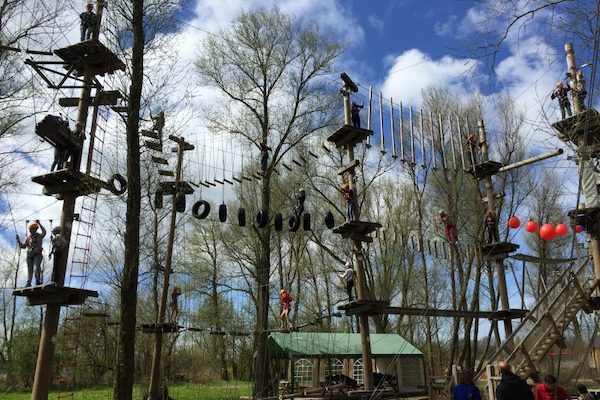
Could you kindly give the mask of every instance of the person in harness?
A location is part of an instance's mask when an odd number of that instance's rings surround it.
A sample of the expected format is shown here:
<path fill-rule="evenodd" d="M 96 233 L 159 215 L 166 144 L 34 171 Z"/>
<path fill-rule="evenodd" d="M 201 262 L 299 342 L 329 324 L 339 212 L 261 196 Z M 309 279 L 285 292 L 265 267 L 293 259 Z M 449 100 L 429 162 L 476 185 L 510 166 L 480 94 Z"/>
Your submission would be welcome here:
<path fill-rule="evenodd" d="M 352 101 L 351 110 L 351 117 L 352 123 L 354 127 L 360 128 L 360 117 L 359 112 L 364 106 L 364 104 L 358 105 L 357 103 L 353 102 Z"/>
<path fill-rule="evenodd" d="M 567 114 L 570 118 L 572 116 L 571 105 L 569 100 L 567 94 L 571 89 L 568 83 L 565 88 L 562 81 L 558 81 L 555 90 L 551 93 L 551 98 L 553 101 L 556 97 L 559 103 L 562 119 L 565 119 Z"/>
<path fill-rule="evenodd" d="M 80 30 L 81 34 L 80 41 L 89 40 L 91 39 L 94 32 L 97 26 L 97 15 L 93 11 L 93 3 L 89 2 L 87 5 L 87 11 L 80 14 Z"/>
<path fill-rule="evenodd" d="M 36 220 L 28 226 L 29 234 L 23 243 L 21 242 L 20 237 L 17 233 L 16 238 L 17 243 L 21 249 L 27 249 L 27 258 L 28 278 L 25 287 L 30 287 L 35 267 L 35 281 L 37 286 L 42 284 L 41 268 L 42 256 L 42 248 L 43 239 L 46 234 L 46 229 L 41 224 L 39 220 Z M 42 233 L 37 233 L 39 228 Z"/>

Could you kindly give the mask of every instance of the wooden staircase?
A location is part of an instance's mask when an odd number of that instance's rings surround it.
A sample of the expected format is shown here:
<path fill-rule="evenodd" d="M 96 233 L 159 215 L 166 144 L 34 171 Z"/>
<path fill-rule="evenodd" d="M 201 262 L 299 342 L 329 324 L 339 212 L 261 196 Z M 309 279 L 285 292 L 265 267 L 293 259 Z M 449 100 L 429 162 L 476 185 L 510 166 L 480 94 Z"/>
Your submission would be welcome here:
<path fill-rule="evenodd" d="M 562 348 L 566 347 L 563 333 L 581 310 L 590 313 L 589 299 L 595 289 L 600 283 L 600 279 L 594 279 L 586 275 L 588 260 L 586 259 L 575 270 L 567 269 L 547 291 L 512 334 L 490 358 L 487 364 L 494 365 L 501 360 L 506 360 L 513 366 L 514 372 L 524 379 L 534 372 L 538 372 L 540 363 L 548 352 L 555 344 Z M 478 376 L 482 376 L 483 370 Z"/>

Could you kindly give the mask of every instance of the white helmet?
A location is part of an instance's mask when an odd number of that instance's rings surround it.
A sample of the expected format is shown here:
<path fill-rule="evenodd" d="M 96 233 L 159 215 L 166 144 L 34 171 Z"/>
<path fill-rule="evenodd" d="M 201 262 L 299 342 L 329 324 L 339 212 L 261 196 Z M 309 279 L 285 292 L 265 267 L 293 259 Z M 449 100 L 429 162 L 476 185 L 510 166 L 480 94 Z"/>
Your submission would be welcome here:
<path fill-rule="evenodd" d="M 345 263 L 346 268 L 347 267 L 351 267 L 352 265 L 353 264 L 349 261 Z"/>

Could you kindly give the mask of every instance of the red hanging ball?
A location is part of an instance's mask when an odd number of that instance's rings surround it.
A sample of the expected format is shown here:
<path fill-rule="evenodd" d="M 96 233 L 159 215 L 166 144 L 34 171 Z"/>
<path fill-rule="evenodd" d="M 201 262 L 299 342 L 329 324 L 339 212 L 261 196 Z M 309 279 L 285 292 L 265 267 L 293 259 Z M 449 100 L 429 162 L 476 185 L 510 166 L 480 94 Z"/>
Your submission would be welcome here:
<path fill-rule="evenodd" d="M 557 235 L 563 237 L 567 235 L 568 233 L 568 226 L 562 223 L 560 224 L 559 224 L 555 227 L 555 231 Z"/>
<path fill-rule="evenodd" d="M 525 225 L 527 232 L 532 233 L 536 233 L 538 230 L 539 226 L 537 222 L 533 220 L 529 220 Z"/>
<path fill-rule="evenodd" d="M 581 233 L 583 230 L 583 226 L 578 224 L 575 227 L 575 232 L 577 233 Z"/>
<path fill-rule="evenodd" d="M 553 225 L 552 225 L 548 223 L 542 225 L 539 231 L 539 234 L 541 238 L 545 241 L 549 241 L 553 240 L 556 236 L 556 231 Z"/>
<path fill-rule="evenodd" d="M 508 226 L 513 229 L 519 228 L 520 224 L 520 220 L 515 216 L 513 216 L 509 218 L 508 222 Z"/>

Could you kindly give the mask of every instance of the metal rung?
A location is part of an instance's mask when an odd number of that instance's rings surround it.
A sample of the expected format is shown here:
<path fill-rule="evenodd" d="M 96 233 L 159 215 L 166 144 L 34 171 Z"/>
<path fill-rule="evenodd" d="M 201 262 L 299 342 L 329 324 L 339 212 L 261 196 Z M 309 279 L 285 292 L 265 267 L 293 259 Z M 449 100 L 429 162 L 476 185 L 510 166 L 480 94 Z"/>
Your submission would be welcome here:
<path fill-rule="evenodd" d="M 84 250 L 85 251 L 89 251 L 89 248 L 82 247 L 76 246 L 75 245 L 74 249 Z"/>
<path fill-rule="evenodd" d="M 86 261 L 76 260 L 72 260 L 71 263 L 78 264 L 85 264 L 88 262 Z"/>
<path fill-rule="evenodd" d="M 85 278 L 89 275 L 85 274 L 81 275 L 82 274 L 71 274 L 69 275 L 72 279 L 73 277 L 78 278 Z"/>

